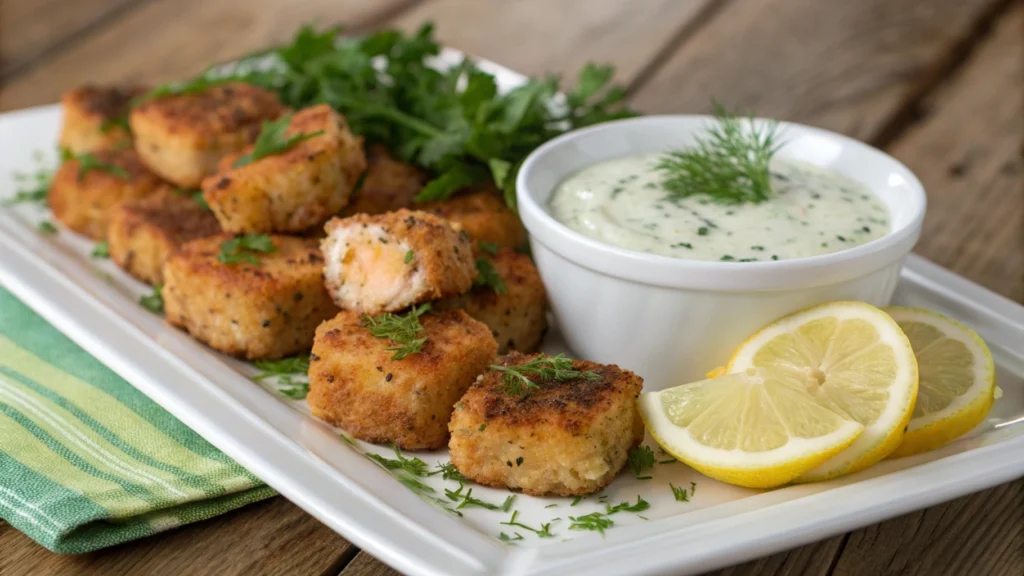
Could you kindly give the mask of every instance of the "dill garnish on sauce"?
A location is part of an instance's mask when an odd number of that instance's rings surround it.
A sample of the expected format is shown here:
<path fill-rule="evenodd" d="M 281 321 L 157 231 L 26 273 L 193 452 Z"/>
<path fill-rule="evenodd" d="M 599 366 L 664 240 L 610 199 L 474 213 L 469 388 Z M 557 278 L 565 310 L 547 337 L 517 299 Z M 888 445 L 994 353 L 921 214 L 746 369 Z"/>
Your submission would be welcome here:
<path fill-rule="evenodd" d="M 692 196 L 702 195 L 717 203 L 728 204 L 759 203 L 775 197 L 770 182 L 769 164 L 772 158 L 782 145 L 778 135 L 778 123 L 773 121 L 765 125 L 757 126 L 726 110 L 721 104 L 715 103 L 716 122 L 709 126 L 705 134 L 696 138 L 692 147 L 666 151 L 654 168 L 663 175 L 661 185 L 668 193 L 667 200 L 676 201 Z"/>

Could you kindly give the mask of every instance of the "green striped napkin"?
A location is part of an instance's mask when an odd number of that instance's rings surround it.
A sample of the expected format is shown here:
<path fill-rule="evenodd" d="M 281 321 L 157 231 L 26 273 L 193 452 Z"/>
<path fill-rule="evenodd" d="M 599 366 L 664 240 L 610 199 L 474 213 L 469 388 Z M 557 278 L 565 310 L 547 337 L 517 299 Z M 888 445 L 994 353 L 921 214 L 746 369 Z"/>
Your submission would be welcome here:
<path fill-rule="evenodd" d="M 185 524 L 202 520 L 276 494 L 272 490 L 81 349 L 0 287 L 0 517 L 50 550 L 62 553 L 81 553 L 147 536 Z"/>

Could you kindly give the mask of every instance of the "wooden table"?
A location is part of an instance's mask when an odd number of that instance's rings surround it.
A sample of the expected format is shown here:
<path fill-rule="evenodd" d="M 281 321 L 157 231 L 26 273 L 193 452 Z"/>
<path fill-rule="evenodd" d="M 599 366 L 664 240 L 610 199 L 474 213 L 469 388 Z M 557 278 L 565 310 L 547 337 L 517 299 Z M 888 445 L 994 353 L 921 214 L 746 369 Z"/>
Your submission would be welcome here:
<path fill-rule="evenodd" d="M 194 74 L 208 64 L 288 39 L 302 22 L 342 23 L 353 33 L 391 25 L 409 30 L 431 19 L 445 43 L 531 74 L 555 72 L 571 75 L 589 60 L 613 63 L 636 108 L 645 112 L 704 112 L 712 98 L 765 115 L 840 131 L 886 150 L 913 168 L 927 187 L 930 205 L 918 253 L 1020 303 L 1024 297 L 1024 3 L 1005 0 L 659 0 L 374 0 L 1 0 L 0 15 L 0 111 L 54 102 L 62 91 L 84 82 L 140 81 L 159 82 Z M 282 498 L 275 499 L 149 539 L 82 556 L 55 556 L 0 521 L 0 574 L 253 574 L 382 575 L 394 572 Z M 1018 576 L 1024 573 L 1024 479 L 951 502 L 721 571 L 725 574 L 797 575 L 957 574 Z"/>

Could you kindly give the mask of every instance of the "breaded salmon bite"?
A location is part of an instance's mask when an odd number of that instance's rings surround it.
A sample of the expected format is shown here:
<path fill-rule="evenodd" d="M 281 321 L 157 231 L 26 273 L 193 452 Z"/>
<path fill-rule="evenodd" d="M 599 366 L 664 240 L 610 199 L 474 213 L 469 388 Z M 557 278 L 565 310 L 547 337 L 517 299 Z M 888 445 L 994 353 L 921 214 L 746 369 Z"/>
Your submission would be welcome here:
<path fill-rule="evenodd" d="M 538 355 L 512 353 L 500 359 L 500 366 L 529 378 L 533 385 L 527 385 L 514 374 L 492 369 L 485 373 L 470 387 L 457 404 L 449 425 L 451 461 L 461 473 L 476 482 L 489 486 L 522 490 L 525 494 L 570 496 L 594 493 L 608 485 L 626 464 L 629 450 L 642 442 L 644 430 L 634 403 L 642 387 L 642 378 L 612 365 Z M 539 363 L 565 363 L 562 368 L 577 371 L 577 376 L 560 380 L 542 377 L 528 368 Z"/>
<path fill-rule="evenodd" d="M 498 344 L 500 355 L 512 350 L 523 352 L 537 351 L 547 327 L 546 316 L 546 294 L 539 273 L 529 257 L 509 249 L 502 249 L 492 256 L 483 252 L 478 258 L 478 268 L 483 259 L 490 266 L 479 274 L 476 287 L 464 295 L 436 302 L 435 307 L 439 309 L 461 309 L 490 328 Z"/>
<path fill-rule="evenodd" d="M 149 195 L 162 185 L 158 177 L 146 168 L 131 148 L 116 150 L 103 150 L 67 158 L 54 175 L 47 199 L 55 217 L 72 230 L 98 240 L 106 239 L 109 219 L 114 206 L 126 200 L 142 198 Z"/>
<path fill-rule="evenodd" d="M 470 288 L 477 273 L 470 243 L 465 234 L 456 231 L 449 222 L 430 214 L 404 210 L 374 216 L 358 215 L 347 218 L 334 218 L 326 224 L 327 237 L 322 240 L 321 247 L 325 258 L 324 281 L 334 300 L 341 308 L 371 314 L 400 310 L 413 304 L 461 294 Z"/>
<path fill-rule="evenodd" d="M 112 212 L 108 230 L 109 253 L 113 261 L 132 276 L 148 284 L 155 285 L 163 283 L 162 269 L 165 262 L 180 246 L 189 241 L 218 234 L 221 230 L 216 218 L 189 194 L 177 192 L 166 187 L 156 193 L 141 199 L 125 201 L 115 207 Z"/>
<path fill-rule="evenodd" d="M 416 206 L 418 210 L 429 212 L 456 223 L 467 232 L 474 243 L 483 242 L 513 249 L 525 244 L 528 236 L 517 214 L 508 208 L 497 189 L 492 184 L 475 188 L 442 201 L 424 203 Z"/>
<path fill-rule="evenodd" d="M 62 126 L 59 141 L 60 147 L 76 154 L 123 147 L 131 145 L 131 135 L 123 124 L 132 99 L 147 91 L 142 86 L 104 86 L 86 85 L 64 93 L 61 98 Z"/>
<path fill-rule="evenodd" d="M 344 119 L 327 105 L 323 104 L 301 110 L 268 126 L 258 142 L 270 141 L 270 135 L 281 126 L 288 125 L 277 141 L 302 138 L 290 147 L 259 158 L 253 155 L 261 149 L 249 146 L 239 154 L 227 156 L 220 161 L 218 172 L 204 179 L 202 185 L 204 195 L 225 231 L 236 233 L 300 232 L 323 223 L 336 214 L 348 203 L 351 192 L 366 168 L 362 140 L 351 133 Z"/>
<path fill-rule="evenodd" d="M 172 324 L 186 329 L 192 336 L 219 351 L 246 359 L 275 359 L 310 350 L 317 325 L 339 312 L 321 283 L 323 261 L 315 240 L 282 236 L 258 236 L 238 237 L 222 234 L 188 242 L 169 258 L 163 269 L 163 296 L 166 318 Z"/>
<path fill-rule="evenodd" d="M 130 112 L 130 126 L 135 138 L 135 146 L 141 158 L 155 173 L 181 187 L 197 188 L 204 177 L 213 172 L 221 157 L 240 151 L 253 142 L 259 133 L 263 120 L 274 120 L 283 114 L 284 108 L 273 92 L 244 83 L 225 83 L 212 86 L 201 92 L 158 97 L 139 103 Z"/>
<path fill-rule="evenodd" d="M 442 448 L 448 440 L 448 423 L 456 401 L 493 360 L 497 346 L 487 327 L 460 311 L 420 314 L 419 308 L 399 316 L 387 314 L 370 318 L 356 312 L 344 311 L 318 328 L 312 352 L 309 373 L 310 391 L 307 397 L 313 415 L 341 428 L 356 438 L 375 443 L 392 443 L 406 450 L 425 450 Z M 389 325 L 413 321 L 411 336 L 396 342 L 387 336 Z M 426 339 L 409 349 L 409 339 Z"/>
<path fill-rule="evenodd" d="M 382 145 L 375 144 L 366 147 L 367 170 L 361 185 L 354 193 L 349 203 L 340 214 L 346 216 L 363 213 L 372 215 L 385 213 L 403 208 L 413 208 L 414 197 L 419 193 L 430 178 L 430 174 L 421 168 L 398 160 Z"/>

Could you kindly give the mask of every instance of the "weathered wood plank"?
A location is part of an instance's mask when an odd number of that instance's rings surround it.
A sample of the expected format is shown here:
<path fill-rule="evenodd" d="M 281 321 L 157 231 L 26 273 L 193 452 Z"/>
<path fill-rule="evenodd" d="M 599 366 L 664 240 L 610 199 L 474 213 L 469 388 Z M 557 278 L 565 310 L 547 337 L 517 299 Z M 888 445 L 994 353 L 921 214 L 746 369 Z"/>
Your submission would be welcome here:
<path fill-rule="evenodd" d="M 356 557 L 348 564 L 344 568 L 339 574 L 342 576 L 401 576 L 401 573 L 389 567 L 365 552 L 360 551 Z"/>
<path fill-rule="evenodd" d="M 438 37 L 446 44 L 474 55 L 495 61 L 525 74 L 536 75 L 553 72 L 572 78 L 588 62 L 611 63 L 617 67 L 617 81 L 630 82 L 668 44 L 717 0 L 646 0 L 635 2 L 616 0 L 592 0 L 583 4 L 574 0 L 519 0 L 512 2 L 482 2 L 474 0 L 436 0 L 409 11 L 394 23 L 403 29 L 415 29 L 426 21 L 435 21 Z"/>
<path fill-rule="evenodd" d="M 283 498 L 276 497 L 212 519 L 138 541 L 88 554 L 74 556 L 53 554 L 8 525 L 0 523 L 0 574 L 7 576 L 23 576 L 47 574 L 75 574 L 104 576 L 114 574 L 158 574 L 215 575 L 306 574 L 314 575 L 336 572 L 337 567 L 354 552 L 354 548 L 340 536 Z"/>
<path fill-rule="evenodd" d="M 760 115 L 812 124 L 871 141 L 909 95 L 917 92 L 919 83 L 932 79 L 958 43 L 970 37 L 974 24 L 1002 0 L 936 0 L 928 3 L 909 0 L 733 0 L 695 34 L 634 94 L 633 102 L 643 112 L 708 112 L 712 98 Z"/>
<path fill-rule="evenodd" d="M 930 576 L 981 574 L 993 576 L 1019 576 L 1024 570 L 1024 479 L 955 500 L 947 504 L 904 516 L 852 533 L 841 553 L 832 574 L 839 576 L 879 575 Z"/>
<path fill-rule="evenodd" d="M 918 175 L 928 192 L 929 208 L 917 252 L 995 291 L 1024 303 L 1024 160 L 1021 147 L 1024 143 L 1024 47 L 1020 35 L 1024 27 L 1024 5 L 1019 5 L 1001 19 L 988 39 L 977 47 L 963 67 L 923 103 L 924 117 L 887 148 Z"/>
<path fill-rule="evenodd" d="M 340 24 L 355 28 L 374 25 L 408 5 L 411 0 L 379 0 L 371 3 L 358 0 L 297 0 L 282 4 L 273 0 L 151 0 L 144 5 L 77 43 L 63 53 L 13 81 L 0 94 L 0 110 L 7 110 L 56 101 L 62 91 L 86 82 L 110 82 L 125 81 L 155 83 L 188 76 L 199 72 L 212 63 L 223 61 L 284 41 L 291 37 L 300 25 L 307 23 Z"/>
<path fill-rule="evenodd" d="M 77 0 L 71 3 L 64 0 L 6 0 L 0 4 L 0 80 L 7 78 L 51 50 L 93 26 L 100 25 L 106 20 L 144 0 Z"/>

